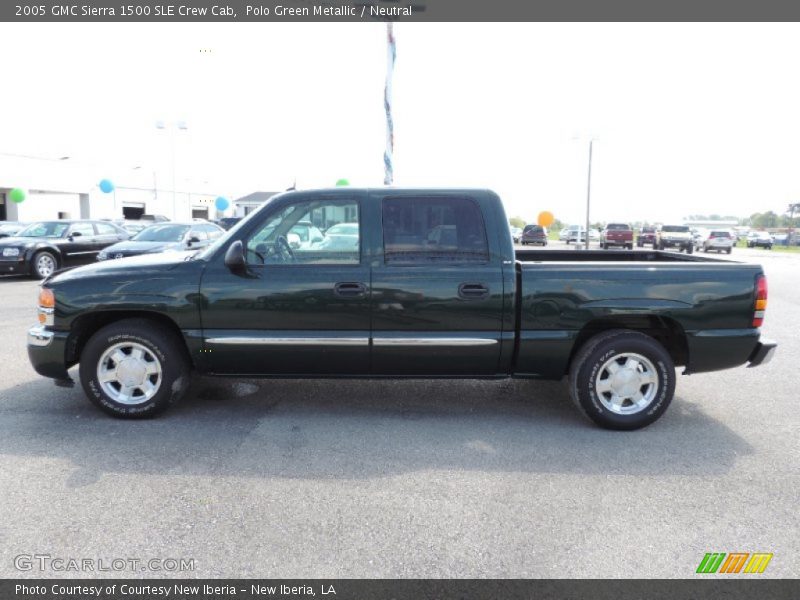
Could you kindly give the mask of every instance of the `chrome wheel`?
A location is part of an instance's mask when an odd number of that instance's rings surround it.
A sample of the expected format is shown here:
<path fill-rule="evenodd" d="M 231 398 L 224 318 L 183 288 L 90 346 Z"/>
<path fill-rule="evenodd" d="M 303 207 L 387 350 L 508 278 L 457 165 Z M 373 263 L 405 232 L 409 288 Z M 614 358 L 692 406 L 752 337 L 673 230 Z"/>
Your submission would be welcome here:
<path fill-rule="evenodd" d="M 621 415 L 628 415 L 637 413 L 647 408 L 655 398 L 659 387 L 659 377 L 654 365 L 649 359 L 642 355 L 634 353 L 623 353 L 615 356 L 604 363 L 598 371 L 595 381 L 595 390 L 600 401 L 608 410 Z"/>
<path fill-rule="evenodd" d="M 135 342 L 123 342 L 110 347 L 102 354 L 97 366 L 97 378 L 105 394 L 112 400 L 121 404 L 136 405 L 144 403 L 151 399 L 157 392 L 163 379 L 162 367 L 160 362 L 153 352 L 143 345 Z"/>
<path fill-rule="evenodd" d="M 41 253 L 36 258 L 36 266 L 37 274 L 44 278 L 52 274 L 56 269 L 56 263 L 54 258 L 49 253 Z"/>

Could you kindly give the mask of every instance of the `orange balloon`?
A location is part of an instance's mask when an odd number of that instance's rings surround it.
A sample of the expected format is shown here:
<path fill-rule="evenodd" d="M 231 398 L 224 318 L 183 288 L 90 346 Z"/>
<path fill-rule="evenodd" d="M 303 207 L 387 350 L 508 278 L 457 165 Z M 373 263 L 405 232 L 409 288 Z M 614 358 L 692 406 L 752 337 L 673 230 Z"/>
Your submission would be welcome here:
<path fill-rule="evenodd" d="M 547 211 L 543 211 L 539 213 L 537 220 L 538 225 L 545 227 L 549 227 L 555 221 L 555 217 L 551 212 Z"/>

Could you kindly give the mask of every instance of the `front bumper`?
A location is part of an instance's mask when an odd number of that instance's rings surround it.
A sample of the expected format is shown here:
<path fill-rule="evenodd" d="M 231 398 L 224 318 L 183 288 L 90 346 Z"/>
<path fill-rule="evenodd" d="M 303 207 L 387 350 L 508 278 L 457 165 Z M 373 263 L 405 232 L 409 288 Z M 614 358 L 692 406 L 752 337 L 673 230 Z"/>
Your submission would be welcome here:
<path fill-rule="evenodd" d="M 28 274 L 30 270 L 28 265 L 25 261 L 15 260 L 0 260 L 0 274 Z"/>
<path fill-rule="evenodd" d="M 693 241 L 686 239 L 662 239 L 661 243 L 666 247 L 692 246 Z"/>
<path fill-rule="evenodd" d="M 774 356 L 777 347 L 777 343 L 770 340 L 764 340 L 758 342 L 752 353 L 748 359 L 748 367 L 755 367 L 770 362 Z"/>
<path fill-rule="evenodd" d="M 29 359 L 35 371 L 43 376 L 61 380 L 70 378 L 67 372 L 68 366 L 66 363 L 66 349 L 69 333 L 50 330 L 40 324 L 29 329 L 27 337 L 28 342 L 27 346 Z"/>

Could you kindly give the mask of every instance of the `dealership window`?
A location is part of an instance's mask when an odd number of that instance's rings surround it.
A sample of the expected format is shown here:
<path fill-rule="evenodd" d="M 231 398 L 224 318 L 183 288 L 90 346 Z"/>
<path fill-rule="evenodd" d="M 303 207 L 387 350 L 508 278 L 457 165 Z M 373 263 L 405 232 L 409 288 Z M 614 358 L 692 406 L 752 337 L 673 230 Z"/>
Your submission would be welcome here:
<path fill-rule="evenodd" d="M 404 197 L 400 198 L 388 198 L 383 201 L 384 256 L 386 264 L 402 264 L 436 262 L 488 262 L 489 256 L 485 228 L 479 208 L 475 202 L 467 198 Z"/>
<path fill-rule="evenodd" d="M 360 229 L 358 203 L 351 200 L 332 199 L 297 203 L 290 205 L 268 219 L 264 224 L 247 242 L 247 258 L 249 264 L 358 264 L 360 260 Z"/>

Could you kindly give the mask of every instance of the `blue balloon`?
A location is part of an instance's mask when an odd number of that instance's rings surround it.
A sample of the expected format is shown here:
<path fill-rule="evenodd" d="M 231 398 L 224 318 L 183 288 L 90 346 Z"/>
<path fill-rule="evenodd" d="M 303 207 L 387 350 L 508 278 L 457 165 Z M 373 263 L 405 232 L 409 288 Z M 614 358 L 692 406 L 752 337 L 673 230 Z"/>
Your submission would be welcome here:
<path fill-rule="evenodd" d="M 104 193 L 110 193 L 114 191 L 115 187 L 112 181 L 108 179 L 104 179 L 99 182 L 99 186 L 100 190 Z"/>
<path fill-rule="evenodd" d="M 222 212 L 228 209 L 230 204 L 227 198 L 221 196 L 216 198 L 215 202 L 215 206 L 218 211 Z"/>

